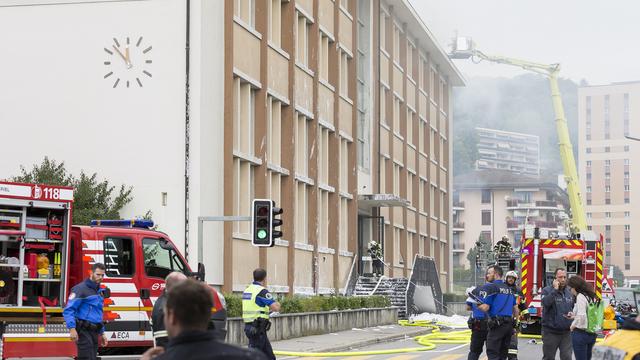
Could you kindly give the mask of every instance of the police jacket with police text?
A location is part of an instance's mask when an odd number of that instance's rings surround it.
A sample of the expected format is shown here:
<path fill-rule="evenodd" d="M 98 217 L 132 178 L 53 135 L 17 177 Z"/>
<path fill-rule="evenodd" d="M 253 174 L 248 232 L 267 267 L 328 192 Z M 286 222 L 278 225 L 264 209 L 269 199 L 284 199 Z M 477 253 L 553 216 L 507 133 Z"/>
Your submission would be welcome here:
<path fill-rule="evenodd" d="M 93 324 L 102 324 L 103 314 L 104 299 L 102 295 L 102 290 L 99 285 L 90 279 L 87 279 L 72 288 L 66 305 L 63 311 L 63 315 L 67 328 L 71 329 L 76 327 L 77 320 L 81 320 L 89 322 Z M 100 327 L 99 333 L 104 333 L 104 327 Z"/>
<path fill-rule="evenodd" d="M 516 301 L 514 291 L 506 284 L 501 280 L 495 280 L 494 282 L 486 284 L 480 292 L 484 303 L 490 306 L 488 313 L 489 317 L 513 317 L 513 309 L 516 304 Z"/>
<path fill-rule="evenodd" d="M 153 337 L 155 341 L 156 346 L 162 347 L 166 347 L 168 340 L 168 335 L 164 323 L 164 305 L 166 302 L 166 290 L 161 295 L 156 301 L 153 307 L 151 325 L 152 325 Z"/>

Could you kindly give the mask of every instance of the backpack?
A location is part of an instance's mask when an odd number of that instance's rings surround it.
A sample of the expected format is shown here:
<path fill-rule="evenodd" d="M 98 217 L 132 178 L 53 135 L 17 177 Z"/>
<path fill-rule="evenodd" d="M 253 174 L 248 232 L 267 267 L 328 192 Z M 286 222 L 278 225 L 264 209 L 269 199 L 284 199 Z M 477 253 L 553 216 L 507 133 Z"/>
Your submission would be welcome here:
<path fill-rule="evenodd" d="M 604 318 L 604 304 L 600 301 L 594 301 L 588 300 L 587 311 L 587 326 L 586 331 L 592 333 L 596 333 L 601 330 Z"/>

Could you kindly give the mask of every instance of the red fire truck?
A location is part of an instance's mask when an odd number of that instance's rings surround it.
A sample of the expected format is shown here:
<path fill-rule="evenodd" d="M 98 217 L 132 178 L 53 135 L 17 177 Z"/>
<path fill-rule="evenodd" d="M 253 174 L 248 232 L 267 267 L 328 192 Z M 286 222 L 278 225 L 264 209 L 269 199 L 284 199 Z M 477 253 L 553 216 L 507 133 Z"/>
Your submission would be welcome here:
<path fill-rule="evenodd" d="M 62 311 L 71 287 L 87 278 L 93 262 L 103 262 L 107 268 L 102 286 L 110 289 L 110 297 L 105 300 L 104 317 L 106 334 L 110 339 L 108 350 L 136 347 L 148 347 L 154 344 L 149 320 L 154 302 L 163 293 L 165 276 L 173 270 L 204 279 L 204 266 L 199 263 L 198 272 L 192 272 L 188 264 L 166 234 L 148 229 L 154 225 L 148 220 L 118 220 L 96 221 L 90 226 L 72 226 L 73 189 L 68 187 L 0 182 L 0 349 L 2 359 L 16 357 L 72 357 L 76 355 L 75 344 L 71 341 L 62 316 Z M 224 336 L 226 316 L 224 297 L 213 289 L 215 306 L 213 319 L 219 335 Z"/>
<path fill-rule="evenodd" d="M 520 263 L 521 269 L 521 288 L 532 319 L 522 323 L 522 332 L 527 333 L 540 333 L 540 322 L 542 314 L 541 293 L 543 288 L 552 284 L 555 277 L 555 269 L 561 267 L 566 269 L 568 277 L 579 275 L 592 284 L 598 297 L 602 297 L 603 273 L 603 242 L 602 235 L 597 236 L 592 232 L 587 232 L 576 239 L 550 238 L 546 231 L 540 231 L 536 228 L 528 227 L 523 232 Z"/>

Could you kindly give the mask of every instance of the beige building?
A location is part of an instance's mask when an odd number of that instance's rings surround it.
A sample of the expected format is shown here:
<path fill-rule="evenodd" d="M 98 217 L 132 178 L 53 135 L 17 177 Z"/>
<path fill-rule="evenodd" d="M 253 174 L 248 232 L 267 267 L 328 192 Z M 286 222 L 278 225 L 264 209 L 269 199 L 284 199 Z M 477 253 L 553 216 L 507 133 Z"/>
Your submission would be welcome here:
<path fill-rule="evenodd" d="M 520 247 L 521 235 L 525 225 L 530 224 L 556 234 L 565 232 L 564 220 L 568 218 L 566 212 L 568 200 L 564 191 L 552 180 L 500 170 L 479 170 L 467 174 L 456 176 L 454 180 L 453 209 L 453 267 L 469 267 L 467 253 L 475 246 L 475 242 L 481 239 L 492 244 L 506 234 L 516 250 Z"/>
<path fill-rule="evenodd" d="M 579 176 L 582 190 L 586 200 L 587 222 L 595 232 L 603 234 L 605 241 L 605 265 L 617 265 L 629 279 L 640 279 L 640 266 L 631 260 L 640 257 L 640 243 L 634 236 L 640 229 L 634 222 L 634 217 L 640 213 L 638 192 L 631 190 L 640 188 L 640 178 L 630 176 L 640 171 L 640 160 L 637 155 L 640 148 L 636 141 L 625 139 L 626 134 L 637 138 L 640 134 L 640 127 L 638 123 L 638 114 L 634 109 L 640 108 L 640 81 L 599 86 L 580 87 L 579 93 Z"/>
<path fill-rule="evenodd" d="M 269 271 L 269 283 L 274 291 L 301 294 L 338 292 L 343 288 L 350 273 L 363 271 L 368 241 L 383 238 L 387 276 L 408 276 L 416 253 L 434 256 L 439 267 L 443 289 L 449 283 L 451 224 L 450 210 L 451 88 L 464 84 L 461 76 L 407 0 L 226 0 L 224 22 L 225 63 L 224 88 L 224 207 L 226 215 L 248 215 L 252 198 L 272 198 L 284 209 L 284 235 L 274 248 L 259 249 L 250 245 L 250 223 L 227 223 L 224 229 L 224 255 L 224 290 L 241 291 L 249 281 L 251 269 L 260 266 Z"/>

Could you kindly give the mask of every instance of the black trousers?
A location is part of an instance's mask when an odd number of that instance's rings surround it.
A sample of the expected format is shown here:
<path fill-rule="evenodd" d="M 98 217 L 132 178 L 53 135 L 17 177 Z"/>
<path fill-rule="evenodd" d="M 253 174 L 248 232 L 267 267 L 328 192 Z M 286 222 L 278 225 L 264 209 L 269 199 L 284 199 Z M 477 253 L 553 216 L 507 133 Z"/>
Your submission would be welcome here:
<path fill-rule="evenodd" d="M 487 355 L 489 360 L 503 360 L 507 358 L 508 354 L 508 350 L 513 332 L 513 321 L 506 320 L 499 326 L 489 329 L 487 336 Z"/>
<path fill-rule="evenodd" d="M 483 348 L 487 339 L 488 331 L 486 323 L 486 319 L 481 321 L 477 321 L 473 323 L 471 331 L 471 337 L 470 350 L 468 356 L 468 360 L 478 360 L 483 351 Z"/>
<path fill-rule="evenodd" d="M 261 351 L 270 359 L 275 360 L 276 358 L 269 340 L 267 336 L 266 332 L 259 332 L 256 327 L 250 324 L 245 324 L 245 333 L 248 338 L 249 342 L 249 348 L 253 348 L 257 349 Z"/>
<path fill-rule="evenodd" d="M 97 358 L 99 335 L 98 331 L 93 331 L 79 327 L 76 329 L 78 334 L 77 349 L 77 360 L 96 360 Z"/>
<path fill-rule="evenodd" d="M 513 360 L 517 359 L 518 351 L 518 334 L 517 329 L 514 329 L 511 338 L 508 350 L 508 358 L 509 360 Z"/>

